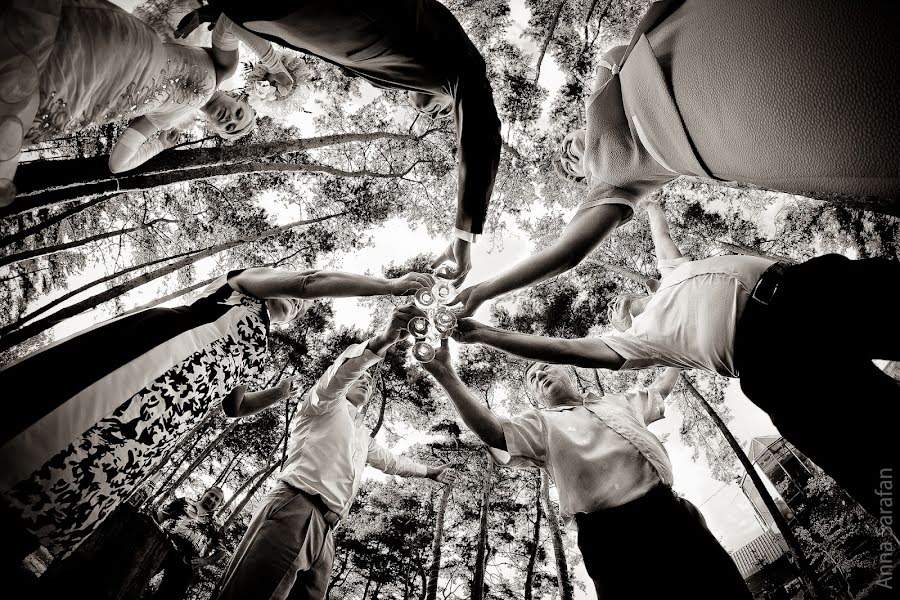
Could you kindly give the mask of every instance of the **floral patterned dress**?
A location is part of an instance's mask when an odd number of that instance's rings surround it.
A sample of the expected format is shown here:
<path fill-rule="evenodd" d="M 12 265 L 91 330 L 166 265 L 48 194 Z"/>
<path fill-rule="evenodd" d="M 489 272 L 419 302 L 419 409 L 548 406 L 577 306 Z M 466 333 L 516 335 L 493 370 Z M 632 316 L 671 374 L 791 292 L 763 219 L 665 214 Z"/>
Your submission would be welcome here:
<path fill-rule="evenodd" d="M 10 392 L 12 398 L 29 399 L 9 407 L 9 416 L 0 425 L 0 498 L 6 513 L 3 529 L 36 539 L 57 557 L 69 554 L 134 490 L 174 445 L 235 388 L 260 374 L 267 345 L 269 321 L 265 301 L 235 292 L 223 277 L 209 287 L 205 295 L 188 306 L 151 309 L 109 321 L 54 344 L 0 370 L 0 388 Z"/>
<path fill-rule="evenodd" d="M 0 161 L 15 158 L 23 143 L 30 144 L 89 127 L 145 115 L 160 129 L 166 129 L 182 121 L 208 101 L 216 87 L 215 70 L 210 56 L 201 48 L 166 43 L 144 22 L 105 0 L 13 0 L 3 16 L 4 33 L 12 31 L 0 57 Z M 20 117 L 25 119 L 27 100 L 37 87 L 39 91 L 38 110 L 32 122 L 23 124 Z"/>

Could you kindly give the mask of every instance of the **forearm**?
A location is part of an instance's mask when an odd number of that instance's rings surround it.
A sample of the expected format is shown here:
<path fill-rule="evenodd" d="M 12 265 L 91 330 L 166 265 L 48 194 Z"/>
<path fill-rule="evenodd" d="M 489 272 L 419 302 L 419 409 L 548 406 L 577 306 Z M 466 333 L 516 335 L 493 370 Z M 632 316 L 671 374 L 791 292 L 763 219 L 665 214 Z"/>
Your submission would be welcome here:
<path fill-rule="evenodd" d="M 486 298 L 493 298 L 513 290 L 532 285 L 560 274 L 574 268 L 600 244 L 630 213 L 630 207 L 619 204 L 605 204 L 583 209 L 576 213 L 560 237 L 550 246 L 540 251 L 498 276 L 479 285 L 479 294 Z"/>
<path fill-rule="evenodd" d="M 586 368 L 601 368 L 617 370 L 624 364 L 625 360 L 600 339 L 594 338 L 565 339 L 526 334 L 483 325 L 472 337 L 472 341 L 493 347 L 518 357 L 555 364 L 563 364 Z"/>
<path fill-rule="evenodd" d="M 309 277 L 304 287 L 306 295 L 301 297 L 308 298 L 331 297 L 347 297 L 385 295 L 392 294 L 391 280 L 383 278 L 336 271 L 319 271 Z"/>
<path fill-rule="evenodd" d="M 149 139 L 146 135 L 132 128 L 128 128 L 118 139 L 111 152 L 108 161 L 108 167 L 113 174 L 131 170 L 139 166 L 166 149 L 165 143 L 160 138 Z"/>
<path fill-rule="evenodd" d="M 671 237 L 669 226 L 662 208 L 656 202 L 649 202 L 646 207 L 651 234 L 654 243 L 657 259 L 664 260 L 672 259 L 681 257 L 682 253 Z"/>
<path fill-rule="evenodd" d="M 501 423 L 492 412 L 475 398 L 453 369 L 440 368 L 432 372 L 435 378 L 445 391 L 453 403 L 461 419 L 479 438 L 491 447 L 503 450 L 507 449 Z"/>
<path fill-rule="evenodd" d="M 479 293 L 486 298 L 495 298 L 515 290 L 530 286 L 558 275 L 569 270 L 575 265 L 571 264 L 570 259 L 562 249 L 553 246 L 541 251 L 518 263 L 508 270 L 493 278 L 485 281 L 479 285 Z"/>
<path fill-rule="evenodd" d="M 655 389 L 659 392 L 663 399 L 667 398 L 674 388 L 677 382 L 682 369 L 675 367 L 668 367 L 653 383 L 651 387 Z"/>
<path fill-rule="evenodd" d="M 254 392 L 246 392 L 241 403 L 241 416 L 246 416 L 254 414 L 266 409 L 276 403 L 286 399 L 289 394 L 285 390 L 281 385 L 271 388 Z"/>
<path fill-rule="evenodd" d="M 392 294 L 391 281 L 386 279 L 336 271 L 288 271 L 266 267 L 248 268 L 228 281 L 239 291 L 260 298 L 288 298 L 311 299 L 326 297 L 348 297 Z"/>

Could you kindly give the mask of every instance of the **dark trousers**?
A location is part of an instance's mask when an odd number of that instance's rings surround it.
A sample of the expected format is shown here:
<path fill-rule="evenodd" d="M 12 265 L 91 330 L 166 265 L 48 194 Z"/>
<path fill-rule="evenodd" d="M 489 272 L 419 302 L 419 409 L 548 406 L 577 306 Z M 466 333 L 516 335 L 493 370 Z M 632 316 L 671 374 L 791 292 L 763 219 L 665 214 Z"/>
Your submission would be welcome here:
<path fill-rule="evenodd" d="M 828 474 L 876 518 L 885 511 L 894 511 L 882 499 L 892 501 L 897 451 L 896 437 L 898 410 L 900 406 L 900 384 L 876 367 L 871 359 L 900 360 L 900 263 L 884 259 L 850 260 L 840 255 L 826 255 L 787 268 L 772 302 L 767 307 L 754 302 L 748 303 L 737 330 L 736 357 L 742 389 L 749 399 L 769 414 L 780 433 Z"/>
<path fill-rule="evenodd" d="M 634 600 L 670 598 L 690 598 L 694 600 L 751 600 L 751 595 L 734 562 L 708 529 L 702 516 L 693 504 L 674 495 L 670 488 L 659 486 L 643 497 L 616 508 L 576 516 L 578 527 L 578 542 L 587 571 L 594 583 L 599 600 Z"/>
<path fill-rule="evenodd" d="M 157 573 L 163 570 L 163 577 L 158 588 L 151 600 L 182 600 L 194 579 L 194 569 L 189 558 L 182 553 L 173 549 L 168 554 Z"/>

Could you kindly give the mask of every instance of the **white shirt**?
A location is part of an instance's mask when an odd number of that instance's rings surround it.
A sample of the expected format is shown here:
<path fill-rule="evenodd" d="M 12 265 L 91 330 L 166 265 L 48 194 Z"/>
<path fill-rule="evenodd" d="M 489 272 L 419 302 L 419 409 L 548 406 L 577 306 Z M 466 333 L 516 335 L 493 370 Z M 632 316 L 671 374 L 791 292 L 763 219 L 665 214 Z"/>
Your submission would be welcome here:
<path fill-rule="evenodd" d="M 648 302 L 642 314 L 634 318 L 631 327 L 625 332 L 605 335 L 599 338 L 626 360 L 622 369 L 638 369 L 659 365 L 711 371 L 729 377 L 739 377 L 734 360 L 734 340 L 739 319 L 757 281 L 773 261 L 752 256 L 726 255 L 697 261 L 681 258 L 670 262 L 676 266 L 660 261 L 661 285 Z"/>
<path fill-rule="evenodd" d="M 547 470 L 558 489 L 561 515 L 568 527 L 573 527 L 576 513 L 588 513 L 619 506 L 641 497 L 661 483 L 670 486 L 672 482 L 671 465 L 664 447 L 645 426 L 663 417 L 664 409 L 663 399 L 656 389 L 642 389 L 602 396 L 586 394 L 583 406 L 567 405 L 544 409 L 532 409 L 512 418 L 500 418 L 507 447 L 506 451 L 490 448 L 492 459 L 499 465 L 516 468 L 540 467 Z M 629 437 L 638 442 L 642 450 L 613 429 L 626 430 Z M 660 468 L 654 468 L 645 456 L 651 456 Z"/>
<path fill-rule="evenodd" d="M 406 458 L 396 456 L 375 442 L 369 429 L 357 422 L 357 409 L 345 397 L 352 383 L 368 368 L 382 359 L 368 349 L 366 341 L 346 349 L 320 378 L 314 387 L 301 402 L 292 420 L 288 458 L 278 479 L 307 492 L 320 495 L 328 507 L 343 518 L 347 515 L 360 485 L 363 471 L 366 463 L 386 473 L 407 476 L 425 476 L 427 468 Z"/>

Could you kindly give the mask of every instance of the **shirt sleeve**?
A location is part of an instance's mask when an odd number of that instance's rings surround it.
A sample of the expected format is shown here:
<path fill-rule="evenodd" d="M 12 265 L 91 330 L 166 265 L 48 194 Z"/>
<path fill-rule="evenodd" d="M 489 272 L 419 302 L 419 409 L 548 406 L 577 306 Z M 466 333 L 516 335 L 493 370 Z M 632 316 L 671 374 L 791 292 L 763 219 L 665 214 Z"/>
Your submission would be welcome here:
<path fill-rule="evenodd" d="M 513 468 L 520 468 L 541 467 L 546 465 L 548 448 L 546 426 L 544 419 L 539 410 L 531 410 L 512 418 L 499 418 L 501 423 L 506 443 L 506 451 L 493 448 L 489 448 L 489 453 L 496 464 Z"/>
<path fill-rule="evenodd" d="M 629 329 L 624 332 L 601 335 L 600 340 L 607 344 L 610 348 L 626 360 L 620 369 L 635 370 L 663 364 L 658 361 L 650 346 L 638 337 Z"/>
<path fill-rule="evenodd" d="M 659 259 L 657 263 L 658 270 L 662 278 L 667 276 L 679 266 L 688 262 L 691 262 L 691 258 L 686 256 L 681 256 L 681 257 L 670 259 Z"/>
<path fill-rule="evenodd" d="M 367 348 L 368 340 L 349 347 L 343 352 L 320 378 L 300 406 L 299 414 L 312 415 L 323 414 L 338 405 L 344 398 L 347 391 L 356 379 L 371 366 L 380 361 L 380 357 Z"/>
<path fill-rule="evenodd" d="M 500 131 L 501 124 L 494 103 L 491 87 L 485 72 L 484 60 L 479 56 L 468 61 L 454 91 L 453 115 L 457 130 L 459 154 L 457 212 L 455 227 L 465 232 L 481 235 L 498 167 L 502 142 Z"/>
<path fill-rule="evenodd" d="M 610 204 L 617 204 L 626 206 L 632 210 L 630 212 L 620 224 L 624 224 L 632 219 L 635 211 L 640 201 L 640 197 L 624 189 L 600 181 L 592 180 L 588 175 L 589 183 L 589 187 L 587 197 L 578 207 L 576 214 L 584 210 L 598 206 Z"/>
<path fill-rule="evenodd" d="M 367 458 L 367 463 L 387 474 L 409 477 L 424 477 L 427 473 L 427 467 L 421 464 L 402 456 L 398 456 L 379 445 L 374 439 L 370 438 L 369 442 Z"/>
<path fill-rule="evenodd" d="M 629 391 L 624 394 L 627 401 L 634 411 L 638 415 L 642 418 L 644 425 L 648 425 L 664 417 L 665 407 L 664 400 L 659 391 L 654 388 L 646 388 Z"/>

